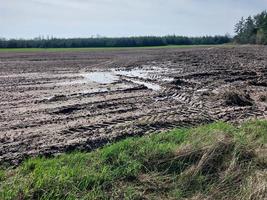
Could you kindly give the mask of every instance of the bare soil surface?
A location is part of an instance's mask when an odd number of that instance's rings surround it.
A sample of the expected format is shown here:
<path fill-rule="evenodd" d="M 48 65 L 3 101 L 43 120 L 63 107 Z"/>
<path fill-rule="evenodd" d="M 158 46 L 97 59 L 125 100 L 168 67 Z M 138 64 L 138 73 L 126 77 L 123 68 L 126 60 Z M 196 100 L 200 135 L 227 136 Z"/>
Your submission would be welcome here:
<path fill-rule="evenodd" d="M 130 136 L 148 134 L 152 132 L 166 130 L 176 127 L 186 127 L 221 120 L 225 121 L 238 122 L 251 118 L 267 118 L 267 47 L 261 46 L 239 46 L 235 47 L 216 47 L 181 49 L 144 49 L 74 52 L 0 53 L 0 163 L 9 162 L 16 164 L 29 156 L 44 155 L 52 155 L 72 150 L 91 150 L 113 141 Z"/>

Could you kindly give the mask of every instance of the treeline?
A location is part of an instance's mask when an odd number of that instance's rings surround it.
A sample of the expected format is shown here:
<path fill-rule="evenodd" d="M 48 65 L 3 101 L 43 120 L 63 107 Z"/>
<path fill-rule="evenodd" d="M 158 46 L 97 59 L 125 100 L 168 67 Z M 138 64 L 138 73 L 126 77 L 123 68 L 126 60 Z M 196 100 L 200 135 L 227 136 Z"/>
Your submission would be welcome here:
<path fill-rule="evenodd" d="M 113 38 L 104 37 L 92 38 L 70 38 L 66 39 L 54 38 L 40 38 L 42 37 L 27 40 L 23 39 L 10 39 L 8 40 L 4 38 L 0 39 L 0 48 L 72 48 L 95 47 L 131 47 L 154 46 L 179 45 L 199 45 L 218 44 L 222 44 L 230 42 L 231 38 L 227 35 L 223 36 L 211 36 L 195 37 L 191 37 L 177 36 L 173 35 L 171 36 L 158 37 L 152 36 L 129 37 Z"/>
<path fill-rule="evenodd" d="M 265 11 L 264 11 L 254 16 L 249 16 L 246 20 L 242 17 L 240 21 L 235 25 L 235 31 L 237 35 L 236 35 L 234 39 L 237 43 L 244 44 L 267 44 L 267 12 Z"/>

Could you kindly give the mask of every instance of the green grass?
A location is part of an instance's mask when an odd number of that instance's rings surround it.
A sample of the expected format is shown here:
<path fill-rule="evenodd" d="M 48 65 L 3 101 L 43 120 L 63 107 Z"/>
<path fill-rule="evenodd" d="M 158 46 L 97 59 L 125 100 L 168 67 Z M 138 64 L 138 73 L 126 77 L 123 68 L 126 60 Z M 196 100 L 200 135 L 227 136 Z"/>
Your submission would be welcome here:
<path fill-rule="evenodd" d="M 98 51 L 117 50 L 125 50 L 144 49 L 157 49 L 164 48 L 162 49 L 171 48 L 192 48 L 211 47 L 228 47 L 233 45 L 170 45 L 168 46 L 157 46 L 137 47 L 109 47 L 89 48 L 0 48 L 0 53 L 15 52 L 60 52 L 75 52 Z"/>
<path fill-rule="evenodd" d="M 194 197 L 201 200 L 207 197 L 214 199 L 248 199 L 252 196 L 259 200 L 265 194 L 267 177 L 266 168 L 267 121 L 250 121 L 239 127 L 220 122 L 189 129 L 178 129 L 158 134 L 153 134 L 149 136 L 129 138 L 88 153 L 84 152 L 75 152 L 50 158 L 41 157 L 29 159 L 16 168 L 7 168 L 0 170 L 0 199 L 100 199 L 180 199 Z"/>

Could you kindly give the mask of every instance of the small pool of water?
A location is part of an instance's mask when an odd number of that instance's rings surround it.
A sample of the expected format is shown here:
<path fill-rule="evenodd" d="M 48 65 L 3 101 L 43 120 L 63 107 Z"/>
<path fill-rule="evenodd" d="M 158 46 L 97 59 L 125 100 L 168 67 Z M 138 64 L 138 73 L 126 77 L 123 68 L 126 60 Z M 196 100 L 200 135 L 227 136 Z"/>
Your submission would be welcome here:
<path fill-rule="evenodd" d="M 138 69 L 134 69 L 130 70 L 120 70 L 112 71 L 117 75 L 118 75 L 130 77 L 146 78 L 148 78 L 149 74 L 150 73 L 146 70 Z"/>
<path fill-rule="evenodd" d="M 109 72 L 89 72 L 91 73 L 86 73 L 81 75 L 85 77 L 84 78 L 90 81 L 102 84 L 108 84 L 113 83 L 119 80 L 119 77 L 114 74 L 115 73 Z"/>
<path fill-rule="evenodd" d="M 120 76 L 126 77 L 126 80 L 139 85 L 143 85 L 147 87 L 149 89 L 156 90 L 160 90 L 160 85 L 143 81 L 132 79 L 128 79 L 131 78 L 147 78 L 149 75 L 149 71 L 141 69 L 135 69 L 131 70 L 116 70 L 104 72 L 92 72 L 81 75 L 83 76 L 88 80 L 94 82 L 102 84 L 108 84 L 113 83 L 119 80 Z"/>
<path fill-rule="evenodd" d="M 111 71 L 103 71 L 91 72 L 79 74 L 79 76 L 83 77 L 82 79 L 78 79 L 78 80 L 61 83 L 61 84 L 66 85 L 87 84 L 93 83 L 100 84 L 109 84 L 114 83 L 122 79 L 126 80 L 135 84 L 142 85 L 146 86 L 149 89 L 155 90 L 156 91 L 161 89 L 161 85 L 151 82 L 141 80 L 150 78 L 156 74 L 160 72 L 153 68 L 147 69 L 133 68 L 135 69 L 128 70 L 114 69 Z M 106 89 L 102 89 L 96 88 L 96 90 L 94 90 L 84 91 L 87 93 L 98 91 L 102 92 L 106 91 Z M 166 80 L 163 81 L 167 81 L 167 78 Z"/>
<path fill-rule="evenodd" d="M 140 68 L 126 69 L 117 69 L 113 70 L 114 73 L 118 75 L 130 77 L 145 78 L 151 78 L 156 77 L 160 74 L 158 73 L 164 73 L 164 69 L 156 67 L 151 67 L 147 68 Z"/>

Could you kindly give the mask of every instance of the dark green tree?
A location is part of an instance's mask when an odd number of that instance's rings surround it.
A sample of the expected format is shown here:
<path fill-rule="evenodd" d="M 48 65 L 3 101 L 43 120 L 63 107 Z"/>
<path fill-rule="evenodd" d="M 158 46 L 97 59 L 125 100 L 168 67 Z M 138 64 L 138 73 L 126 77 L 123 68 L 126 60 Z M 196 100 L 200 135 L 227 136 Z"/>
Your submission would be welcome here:
<path fill-rule="evenodd" d="M 242 17 L 240 21 L 235 25 L 235 31 L 236 33 L 235 40 L 237 43 L 246 44 L 267 44 L 267 12 L 265 11 L 264 11 L 259 14 L 258 14 L 253 17 L 249 16 L 246 20 Z"/>

